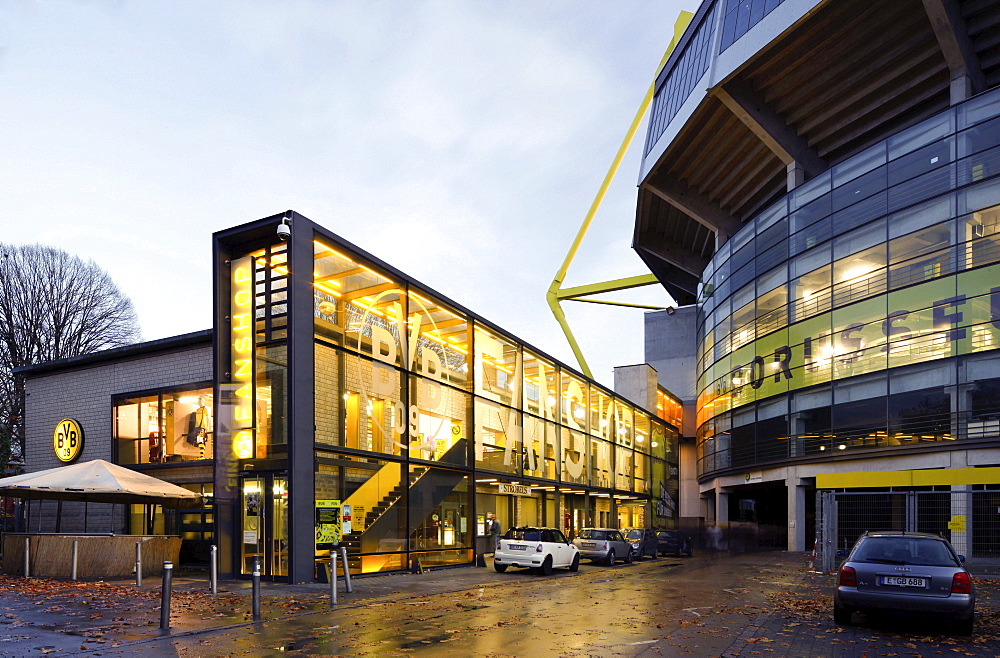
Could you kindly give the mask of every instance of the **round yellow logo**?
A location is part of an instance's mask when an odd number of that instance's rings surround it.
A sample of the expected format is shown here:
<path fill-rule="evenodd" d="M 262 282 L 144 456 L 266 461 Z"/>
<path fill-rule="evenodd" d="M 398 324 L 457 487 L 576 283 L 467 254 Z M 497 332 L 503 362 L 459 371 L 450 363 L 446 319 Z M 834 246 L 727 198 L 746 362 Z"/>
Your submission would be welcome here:
<path fill-rule="evenodd" d="M 60 461 L 68 463 L 73 461 L 82 453 L 84 438 L 84 434 L 81 425 L 74 419 L 66 418 L 58 422 L 53 435 L 53 446 L 55 454 Z"/>

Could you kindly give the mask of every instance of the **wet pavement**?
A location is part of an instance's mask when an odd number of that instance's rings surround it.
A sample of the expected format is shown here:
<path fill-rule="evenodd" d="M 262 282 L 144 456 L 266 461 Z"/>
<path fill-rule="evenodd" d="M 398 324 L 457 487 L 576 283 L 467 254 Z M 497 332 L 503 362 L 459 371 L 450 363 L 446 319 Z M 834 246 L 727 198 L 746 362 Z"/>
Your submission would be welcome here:
<path fill-rule="evenodd" d="M 262 583 L 262 622 L 251 622 L 250 583 L 242 581 L 221 582 L 218 594 L 212 595 L 204 578 L 180 575 L 174 579 L 170 631 L 160 631 L 160 581 L 147 579 L 141 589 L 129 582 L 78 583 L 0 576 L 0 653 L 6 656 L 65 655 L 235 656 L 409 654 L 509 656 L 551 655 L 564 656 L 817 656 L 1000 655 L 1000 581 L 978 580 L 977 632 L 970 638 L 948 635 L 948 627 L 860 618 L 857 627 L 839 627 L 831 619 L 833 576 L 808 572 L 806 554 L 776 552 L 648 560 L 609 568 L 584 562 L 577 573 L 558 571 L 548 578 L 513 569 L 502 575 L 489 568 L 467 567 L 354 579 L 354 594 L 339 590 L 336 609 L 329 607 L 329 586 Z"/>

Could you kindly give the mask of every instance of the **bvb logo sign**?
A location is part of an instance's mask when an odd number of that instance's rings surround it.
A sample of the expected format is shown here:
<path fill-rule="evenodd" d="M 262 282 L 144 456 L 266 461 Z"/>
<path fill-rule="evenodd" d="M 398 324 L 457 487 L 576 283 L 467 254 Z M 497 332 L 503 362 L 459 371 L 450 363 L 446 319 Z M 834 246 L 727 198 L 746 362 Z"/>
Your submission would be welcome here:
<path fill-rule="evenodd" d="M 58 423 L 53 434 L 53 446 L 55 454 L 60 461 L 67 463 L 71 462 L 78 458 L 83 449 L 84 435 L 82 428 L 78 421 L 66 417 Z"/>

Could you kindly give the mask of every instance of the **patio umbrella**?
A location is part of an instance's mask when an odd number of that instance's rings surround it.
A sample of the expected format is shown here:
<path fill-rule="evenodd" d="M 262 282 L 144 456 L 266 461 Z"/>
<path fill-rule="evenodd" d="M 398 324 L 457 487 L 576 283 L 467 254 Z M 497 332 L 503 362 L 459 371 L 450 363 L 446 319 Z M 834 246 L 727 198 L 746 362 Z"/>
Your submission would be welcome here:
<path fill-rule="evenodd" d="M 126 504 L 160 504 L 168 507 L 189 508 L 202 504 L 200 495 L 173 484 L 106 461 L 101 459 L 0 479 L 0 495 L 12 497 Z"/>

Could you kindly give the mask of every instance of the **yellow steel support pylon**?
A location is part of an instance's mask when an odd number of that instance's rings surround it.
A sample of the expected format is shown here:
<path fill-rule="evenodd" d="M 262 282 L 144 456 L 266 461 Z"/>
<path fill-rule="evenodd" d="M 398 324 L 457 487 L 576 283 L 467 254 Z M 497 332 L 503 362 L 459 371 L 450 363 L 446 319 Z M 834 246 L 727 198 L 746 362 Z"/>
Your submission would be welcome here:
<path fill-rule="evenodd" d="M 675 24 L 674 35 L 664 54 L 632 123 L 572 244 L 562 265 L 556 274 L 546 294 L 548 304 L 565 335 L 584 374 L 593 380 L 590 369 L 568 324 L 560 303 L 562 299 L 649 309 L 661 308 L 651 306 L 585 298 L 591 294 L 621 290 L 659 283 L 652 273 L 570 288 L 561 287 L 571 263 L 609 187 L 617 172 L 626 153 L 653 98 L 656 77 L 665 64 L 684 31 L 694 16 L 691 12 L 681 11 Z"/>

